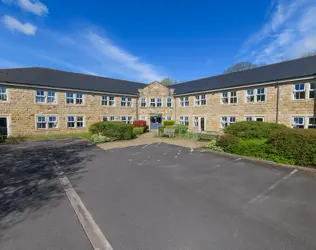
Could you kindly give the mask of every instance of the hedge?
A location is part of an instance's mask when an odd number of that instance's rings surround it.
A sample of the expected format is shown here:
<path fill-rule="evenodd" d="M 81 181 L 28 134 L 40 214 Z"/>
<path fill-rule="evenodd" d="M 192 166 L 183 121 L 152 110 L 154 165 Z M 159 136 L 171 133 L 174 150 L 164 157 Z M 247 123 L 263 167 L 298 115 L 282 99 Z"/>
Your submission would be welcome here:
<path fill-rule="evenodd" d="M 113 122 L 100 122 L 93 124 L 89 127 L 89 131 L 93 134 L 101 134 L 104 136 L 109 137 L 113 139 L 120 140 L 127 140 L 132 139 L 134 138 L 133 133 L 133 126 L 130 124 L 128 124 L 120 122 L 115 122 L 111 121 Z"/>
<path fill-rule="evenodd" d="M 147 124 L 146 121 L 142 120 L 135 120 L 133 123 L 133 127 L 146 127 Z"/>
<path fill-rule="evenodd" d="M 289 129 L 285 130 L 277 130 L 272 132 L 268 140 L 269 150 L 269 154 L 273 155 L 282 159 L 285 159 L 297 165 L 313 166 L 316 167 L 316 130 L 298 129 Z"/>
<path fill-rule="evenodd" d="M 135 127 L 133 128 L 133 132 L 135 136 L 136 137 L 137 137 L 142 134 L 144 133 L 145 129 L 144 127 Z"/>
<path fill-rule="evenodd" d="M 225 134 L 230 134 L 236 136 L 240 138 L 249 139 L 261 139 L 268 138 L 272 132 L 278 129 L 290 129 L 284 125 L 273 123 L 262 122 L 252 121 L 241 121 L 243 122 L 238 122 L 230 125 L 224 129 Z"/>
<path fill-rule="evenodd" d="M 172 126 L 176 123 L 172 120 L 164 120 L 163 123 L 164 126 Z"/>
<path fill-rule="evenodd" d="M 218 138 L 216 142 L 216 146 L 217 146 L 223 149 L 225 152 L 234 153 L 240 142 L 240 138 L 237 137 L 233 135 L 229 134 L 224 134 Z"/>

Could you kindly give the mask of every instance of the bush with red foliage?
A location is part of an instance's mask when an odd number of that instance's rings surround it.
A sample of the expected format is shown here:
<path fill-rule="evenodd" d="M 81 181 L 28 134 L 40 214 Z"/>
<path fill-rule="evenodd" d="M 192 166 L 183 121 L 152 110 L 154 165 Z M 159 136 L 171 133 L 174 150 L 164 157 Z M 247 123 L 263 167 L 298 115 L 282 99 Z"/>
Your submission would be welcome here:
<path fill-rule="evenodd" d="M 135 120 L 133 123 L 133 127 L 146 127 L 147 123 L 146 125 L 146 121 L 142 120 Z"/>

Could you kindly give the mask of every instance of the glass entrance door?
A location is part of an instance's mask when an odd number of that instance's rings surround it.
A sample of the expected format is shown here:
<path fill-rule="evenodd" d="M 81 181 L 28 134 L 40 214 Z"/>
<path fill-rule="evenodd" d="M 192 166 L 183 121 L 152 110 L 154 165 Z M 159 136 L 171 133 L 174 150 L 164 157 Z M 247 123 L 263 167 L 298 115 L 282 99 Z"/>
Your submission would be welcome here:
<path fill-rule="evenodd" d="M 150 116 L 150 129 L 158 129 L 158 126 L 159 128 L 162 124 L 162 116 Z"/>
<path fill-rule="evenodd" d="M 2 135 L 7 136 L 8 134 L 8 128 L 7 117 L 0 117 L 0 136 Z"/>

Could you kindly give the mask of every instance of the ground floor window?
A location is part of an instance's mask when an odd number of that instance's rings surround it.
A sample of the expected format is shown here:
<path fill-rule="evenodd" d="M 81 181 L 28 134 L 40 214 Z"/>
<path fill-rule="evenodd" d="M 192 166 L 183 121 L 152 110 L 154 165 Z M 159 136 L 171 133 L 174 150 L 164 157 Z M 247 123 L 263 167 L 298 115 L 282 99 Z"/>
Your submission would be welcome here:
<path fill-rule="evenodd" d="M 82 116 L 68 116 L 67 119 L 67 128 L 81 128 L 85 127 L 84 121 L 84 117 Z"/>
<path fill-rule="evenodd" d="M 304 128 L 305 126 L 305 119 L 304 117 L 300 117 L 296 116 L 297 117 L 292 117 L 292 127 L 295 128 Z"/>
<path fill-rule="evenodd" d="M 133 117 L 131 116 L 122 116 L 121 119 L 122 122 L 131 124 L 133 121 Z"/>
<path fill-rule="evenodd" d="M 146 116 L 140 116 L 140 120 L 147 121 Z"/>
<path fill-rule="evenodd" d="M 308 120 L 308 128 L 311 129 L 316 129 L 316 117 L 309 117 Z"/>
<path fill-rule="evenodd" d="M 246 118 L 246 121 L 253 121 L 264 122 L 264 117 L 258 116 L 259 117 L 246 116 L 245 120 Z"/>
<path fill-rule="evenodd" d="M 102 121 L 115 121 L 116 119 L 116 117 L 114 116 L 102 116 Z"/>
<path fill-rule="evenodd" d="M 236 117 L 232 116 L 222 116 L 220 121 L 221 125 L 221 127 L 222 129 L 236 122 Z"/>
<path fill-rule="evenodd" d="M 36 125 L 37 129 L 54 129 L 58 127 L 58 121 L 57 116 L 48 116 L 39 115 L 36 119 Z"/>
<path fill-rule="evenodd" d="M 180 124 L 187 125 L 185 126 L 189 126 L 189 117 L 187 116 L 180 116 Z"/>
<path fill-rule="evenodd" d="M 172 116 L 166 116 L 165 120 L 172 120 Z"/>

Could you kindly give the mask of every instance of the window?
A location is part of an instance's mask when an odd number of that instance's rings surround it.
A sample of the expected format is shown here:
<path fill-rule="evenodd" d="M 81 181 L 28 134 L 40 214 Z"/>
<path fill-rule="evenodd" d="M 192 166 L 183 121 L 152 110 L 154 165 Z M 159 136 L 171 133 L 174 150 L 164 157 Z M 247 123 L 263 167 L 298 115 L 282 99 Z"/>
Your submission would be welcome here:
<path fill-rule="evenodd" d="M 37 116 L 37 129 L 46 129 L 46 117 L 44 116 Z"/>
<path fill-rule="evenodd" d="M 305 121 L 304 117 L 292 117 L 292 127 L 295 128 L 304 128 L 305 122 Z"/>
<path fill-rule="evenodd" d="M 121 119 L 122 122 L 131 124 L 133 121 L 133 117 L 131 116 L 122 116 Z"/>
<path fill-rule="evenodd" d="M 113 96 L 102 96 L 101 99 L 101 104 L 104 106 L 114 106 L 115 102 L 115 100 Z"/>
<path fill-rule="evenodd" d="M 155 98 L 151 98 L 150 101 L 150 107 L 155 107 L 156 105 Z"/>
<path fill-rule="evenodd" d="M 316 82 L 312 83 L 310 83 L 309 98 L 314 99 L 316 98 Z M 1 101 L 1 97 L 0 95 L 0 99 Z"/>
<path fill-rule="evenodd" d="M 237 103 L 237 92 L 235 91 L 231 91 L 233 92 L 222 92 L 221 95 L 221 103 L 224 104 L 233 104 Z"/>
<path fill-rule="evenodd" d="M 172 120 L 172 116 L 166 116 L 166 118 L 164 119 L 168 120 Z"/>
<path fill-rule="evenodd" d="M 222 116 L 221 119 L 220 124 L 221 122 L 221 127 L 222 129 L 230 125 L 231 124 L 236 122 L 236 117 L 230 116 Z"/>
<path fill-rule="evenodd" d="M 305 99 L 306 94 L 305 89 L 305 84 L 303 83 L 299 84 L 296 84 L 295 83 L 293 93 L 294 97 L 294 101 L 295 100 Z"/>
<path fill-rule="evenodd" d="M 187 125 L 185 126 L 189 126 L 189 117 L 187 116 L 180 116 L 180 124 Z"/>
<path fill-rule="evenodd" d="M 172 107 L 172 99 L 173 98 L 169 97 L 166 99 L 167 107 Z"/>
<path fill-rule="evenodd" d="M 83 104 L 83 94 L 79 93 L 76 93 L 76 104 Z"/>
<path fill-rule="evenodd" d="M 265 88 L 258 88 L 257 91 L 257 102 L 264 102 L 265 100 Z"/>
<path fill-rule="evenodd" d="M 121 106 L 124 107 L 132 107 L 132 98 L 124 97 L 122 97 L 121 100 Z"/>
<path fill-rule="evenodd" d="M 308 120 L 308 128 L 311 129 L 316 129 L 316 117 L 309 117 Z"/>
<path fill-rule="evenodd" d="M 55 116 L 48 116 L 48 128 L 51 129 L 57 128 L 57 117 Z"/>
<path fill-rule="evenodd" d="M 66 95 L 66 103 L 69 104 L 74 104 L 74 94 L 72 93 L 67 92 Z"/>
<path fill-rule="evenodd" d="M 146 116 L 140 116 L 140 120 L 147 121 Z"/>
<path fill-rule="evenodd" d="M 45 91 L 39 90 L 41 91 L 36 91 L 36 103 L 44 103 L 46 102 Z"/>
<path fill-rule="evenodd" d="M 82 116 L 68 116 L 67 119 L 67 127 L 70 128 L 83 128 L 85 126 L 84 123 L 84 117 Z"/>
<path fill-rule="evenodd" d="M 115 121 L 116 120 L 115 116 L 102 116 L 102 121 Z"/>
<path fill-rule="evenodd" d="M 77 93 L 67 92 L 66 95 L 66 104 L 74 104 L 79 105 L 83 104 L 83 94 L 79 93 Z"/>
<path fill-rule="evenodd" d="M 199 117 L 194 117 L 193 123 L 195 123 L 193 125 L 195 126 L 193 127 L 198 127 L 199 125 Z"/>
<path fill-rule="evenodd" d="M 56 92 L 48 91 L 47 94 L 47 103 L 56 103 Z"/>
<path fill-rule="evenodd" d="M 264 117 L 255 117 L 247 116 L 246 119 L 246 121 L 253 121 L 264 122 Z"/>
<path fill-rule="evenodd" d="M 189 97 L 187 96 L 185 97 L 180 97 L 180 106 L 183 107 L 188 107 L 189 105 Z"/>
<path fill-rule="evenodd" d="M 246 93 L 246 101 L 249 103 L 254 102 L 254 90 L 252 89 L 248 89 Z"/>
<path fill-rule="evenodd" d="M 195 105 L 197 106 L 206 105 L 206 95 L 199 95 L 195 96 Z"/>
<path fill-rule="evenodd" d="M 0 101 L 7 101 L 7 88 L 3 87 L 0 87 Z"/>
<path fill-rule="evenodd" d="M 146 107 L 146 98 L 142 97 L 144 98 L 141 98 L 141 107 Z"/>
<path fill-rule="evenodd" d="M 157 98 L 157 107 L 162 107 L 162 98 Z"/>

